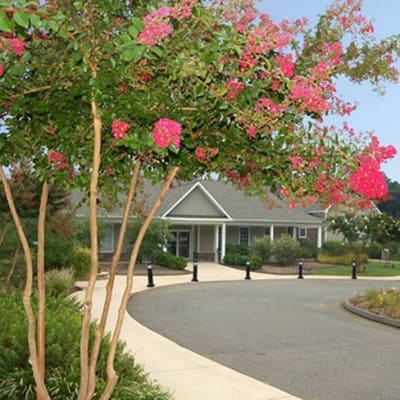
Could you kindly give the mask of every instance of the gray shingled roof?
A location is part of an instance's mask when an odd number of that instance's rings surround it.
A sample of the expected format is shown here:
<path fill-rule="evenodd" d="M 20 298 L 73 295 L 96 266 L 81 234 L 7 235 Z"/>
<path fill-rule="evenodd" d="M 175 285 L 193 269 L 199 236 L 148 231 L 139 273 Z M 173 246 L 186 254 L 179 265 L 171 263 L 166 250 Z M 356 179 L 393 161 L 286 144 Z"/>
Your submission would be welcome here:
<path fill-rule="evenodd" d="M 206 180 L 202 180 L 177 185 L 170 190 L 164 202 L 158 211 L 157 216 L 162 216 L 184 196 L 189 191 L 199 182 L 205 189 L 226 212 L 233 220 L 244 221 L 255 221 L 277 223 L 294 223 L 317 224 L 321 224 L 321 219 L 308 214 L 305 209 L 299 208 L 292 210 L 282 201 L 277 197 L 270 193 L 266 193 L 265 201 L 259 197 L 249 197 L 242 191 L 238 189 L 228 182 Z M 153 202 L 160 190 L 161 184 L 153 185 L 148 181 L 144 181 L 143 187 L 140 191 L 140 202 L 149 205 Z M 116 208 L 111 211 L 99 210 L 99 216 L 111 218 L 116 218 L 122 215 L 122 208 Z M 88 215 L 87 206 L 83 206 L 78 210 L 78 215 Z M 268 206 L 268 198 L 271 199 L 276 206 L 272 208 Z"/>

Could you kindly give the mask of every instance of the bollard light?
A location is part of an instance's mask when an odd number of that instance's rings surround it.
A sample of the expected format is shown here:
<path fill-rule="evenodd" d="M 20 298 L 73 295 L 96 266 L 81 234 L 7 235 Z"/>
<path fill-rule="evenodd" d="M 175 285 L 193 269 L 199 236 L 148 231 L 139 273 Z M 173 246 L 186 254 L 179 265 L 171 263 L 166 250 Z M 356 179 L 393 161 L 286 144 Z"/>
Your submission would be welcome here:
<path fill-rule="evenodd" d="M 304 279 L 303 272 L 303 263 L 301 260 L 298 265 L 298 279 Z"/>
<path fill-rule="evenodd" d="M 147 270 L 148 282 L 147 287 L 153 287 L 155 286 L 153 276 L 152 264 L 151 261 L 148 261 L 147 266 Z"/>
<path fill-rule="evenodd" d="M 250 272 L 250 261 L 246 261 L 246 271 L 245 280 L 249 280 L 251 279 Z"/>
<path fill-rule="evenodd" d="M 352 279 L 357 279 L 357 264 L 354 260 L 352 263 Z"/>
<path fill-rule="evenodd" d="M 193 252 L 193 271 L 192 282 L 198 282 L 198 254 L 197 252 Z"/>

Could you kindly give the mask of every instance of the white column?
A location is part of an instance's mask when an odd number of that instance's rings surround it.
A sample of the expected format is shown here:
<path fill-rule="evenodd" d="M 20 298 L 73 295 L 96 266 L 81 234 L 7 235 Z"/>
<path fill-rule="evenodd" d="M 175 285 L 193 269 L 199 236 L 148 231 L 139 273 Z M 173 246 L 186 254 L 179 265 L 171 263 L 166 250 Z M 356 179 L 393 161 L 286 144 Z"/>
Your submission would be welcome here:
<path fill-rule="evenodd" d="M 199 254 L 201 246 L 201 241 L 199 240 L 201 240 L 200 236 L 201 232 L 200 225 L 197 225 L 197 237 L 196 250 Z"/>
<path fill-rule="evenodd" d="M 273 242 L 274 240 L 274 225 L 271 224 L 270 229 L 270 241 Z"/>
<path fill-rule="evenodd" d="M 320 248 L 322 247 L 322 228 L 320 225 L 318 228 L 318 236 L 317 247 Z"/>
<path fill-rule="evenodd" d="M 220 226 L 216 225 L 214 227 L 214 261 L 217 262 L 218 262 L 218 251 L 217 253 L 219 238 L 219 227 Z"/>
<path fill-rule="evenodd" d="M 190 251 L 189 258 L 191 258 L 193 257 L 193 253 L 196 251 L 195 238 L 195 226 L 193 225 L 191 225 L 190 242 Z"/>
<path fill-rule="evenodd" d="M 295 227 L 293 227 L 293 238 L 297 239 L 296 238 L 297 228 Z"/>
<path fill-rule="evenodd" d="M 221 239 L 221 261 L 223 261 L 226 253 L 226 223 L 222 224 Z"/>

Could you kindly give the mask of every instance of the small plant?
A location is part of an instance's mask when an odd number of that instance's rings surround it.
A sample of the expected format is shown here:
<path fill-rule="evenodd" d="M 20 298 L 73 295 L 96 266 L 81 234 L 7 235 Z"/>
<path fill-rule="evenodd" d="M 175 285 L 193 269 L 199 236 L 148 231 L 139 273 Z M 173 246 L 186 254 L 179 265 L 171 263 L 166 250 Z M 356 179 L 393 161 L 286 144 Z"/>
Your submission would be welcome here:
<path fill-rule="evenodd" d="M 287 235 L 283 235 L 273 242 L 271 251 L 273 256 L 274 256 L 279 264 L 284 265 L 292 263 L 297 260 L 301 253 L 300 246 L 299 242 L 291 236 Z"/>
<path fill-rule="evenodd" d="M 226 247 L 226 254 L 230 253 L 232 254 L 249 255 L 250 251 L 250 250 L 249 246 L 241 244 L 227 244 Z"/>
<path fill-rule="evenodd" d="M 73 270 L 75 279 L 86 279 L 90 272 L 91 264 L 91 256 L 89 248 L 78 247 L 74 247 L 70 253 L 69 257 L 67 261 L 67 265 Z"/>
<path fill-rule="evenodd" d="M 45 276 L 46 284 L 46 290 L 49 296 L 58 297 L 65 297 L 69 294 L 74 283 L 74 273 L 72 269 L 68 268 L 69 269 L 53 270 L 47 271 Z"/>
<path fill-rule="evenodd" d="M 350 248 L 349 244 L 337 241 L 328 241 L 324 242 L 321 249 L 321 253 L 325 255 L 334 256 L 339 256 L 344 254 L 348 252 Z"/>

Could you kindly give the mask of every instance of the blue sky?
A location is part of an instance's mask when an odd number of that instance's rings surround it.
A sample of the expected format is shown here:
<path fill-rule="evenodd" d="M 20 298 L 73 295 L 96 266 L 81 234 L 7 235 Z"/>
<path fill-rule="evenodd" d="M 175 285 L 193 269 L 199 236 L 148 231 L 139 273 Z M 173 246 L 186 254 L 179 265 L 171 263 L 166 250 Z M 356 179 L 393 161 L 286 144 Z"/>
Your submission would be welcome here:
<path fill-rule="evenodd" d="M 358 131 L 373 131 L 384 145 L 393 144 L 400 153 L 400 84 L 387 85 L 386 94 L 382 96 L 372 91 L 372 87 L 368 84 L 356 85 L 344 81 L 339 81 L 338 90 L 346 100 L 358 102 L 358 108 L 351 116 L 346 119 L 353 128 Z M 311 21 L 315 20 L 318 15 L 322 13 L 331 2 L 330 0 L 261 0 L 258 8 L 272 16 L 275 21 L 283 19 L 294 19 L 300 17 L 306 17 Z M 400 33 L 400 0 L 364 0 L 363 13 L 374 22 L 376 37 L 381 37 L 393 34 Z M 389 178 L 400 182 L 400 154 L 398 154 L 394 159 L 384 165 L 383 169 Z"/>

